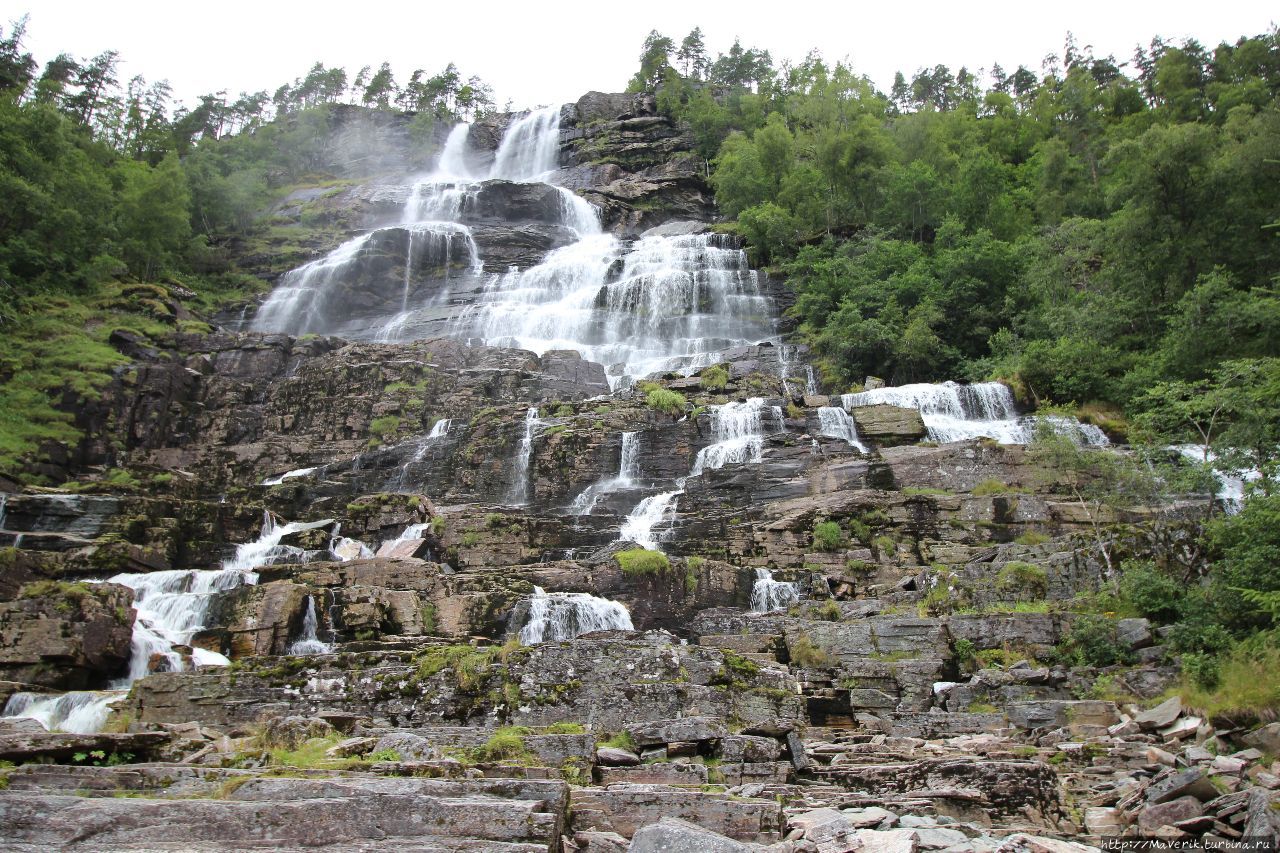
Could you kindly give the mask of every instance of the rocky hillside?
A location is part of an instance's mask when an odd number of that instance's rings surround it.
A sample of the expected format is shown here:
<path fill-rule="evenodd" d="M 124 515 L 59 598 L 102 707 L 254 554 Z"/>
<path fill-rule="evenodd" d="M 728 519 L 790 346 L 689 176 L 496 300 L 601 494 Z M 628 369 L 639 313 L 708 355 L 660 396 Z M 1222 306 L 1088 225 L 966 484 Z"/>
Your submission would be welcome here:
<path fill-rule="evenodd" d="M 749 269 L 734 237 L 713 233 L 716 210 L 689 132 L 658 113 L 647 96 L 589 94 L 557 114 L 553 174 L 544 181 L 474 180 L 438 251 L 413 248 L 424 230 L 402 216 L 418 185 L 390 172 L 327 192 L 300 192 L 274 213 L 280 244 L 241 245 L 245 264 L 287 289 L 294 269 L 369 233 L 357 258 L 291 334 L 255 330 L 272 303 L 222 313 L 213 332 L 177 331 L 156 348 L 122 332 L 111 341 L 130 362 L 78 416 L 89 440 L 46 466 L 68 486 L 7 491 L 0 509 L 0 754 L 0 822 L 7 849 L 563 851 L 1071 851 L 1115 838 L 1213 841 L 1275 837 L 1280 723 L 1209 715 L 1179 700 L 1177 655 L 1166 627 L 1107 612 L 1105 594 L 1123 560 L 1181 561 L 1215 497 L 1193 493 L 1124 503 L 1096 497 L 1123 449 L 1067 418 L 1033 424 L 1001 386 L 928 386 L 910 400 L 887 391 L 827 396 L 788 337 L 786 283 Z M 563 189 L 594 206 L 609 246 L 596 299 L 579 309 L 652 321 L 656 272 L 627 277 L 642 244 L 692 258 L 690 303 L 651 326 L 626 326 L 628 346 L 684 340 L 670 328 L 696 314 L 732 344 L 646 378 L 568 348 L 481 344 L 458 324 L 584 239 L 567 218 Z M 467 173 L 492 175 L 518 117 L 498 116 L 466 130 Z M 711 294 L 718 262 L 733 274 L 734 324 L 770 332 L 742 344 Z M 385 334 L 386 319 L 421 301 L 410 334 Z"/>

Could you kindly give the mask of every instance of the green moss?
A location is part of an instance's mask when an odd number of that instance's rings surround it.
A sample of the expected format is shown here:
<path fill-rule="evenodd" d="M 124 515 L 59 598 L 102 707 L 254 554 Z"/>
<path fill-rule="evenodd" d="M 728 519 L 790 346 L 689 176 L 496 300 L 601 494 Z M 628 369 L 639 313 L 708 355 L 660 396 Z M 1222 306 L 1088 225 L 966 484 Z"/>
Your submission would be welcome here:
<path fill-rule="evenodd" d="M 479 544 L 481 540 L 479 533 L 475 531 L 469 531 L 463 534 L 460 544 L 464 547 L 473 547 Z"/>
<path fill-rule="evenodd" d="M 637 746 L 631 735 L 628 731 L 624 730 L 617 733 L 612 734 L 599 741 L 597 745 L 601 747 L 622 749 L 627 750 L 632 752 L 636 752 Z"/>
<path fill-rule="evenodd" d="M 1041 599 L 1047 594 L 1048 582 L 1047 572 L 1042 568 L 1033 564 L 1021 561 L 1011 561 L 1002 567 L 996 578 L 996 589 L 1004 594 Z"/>
<path fill-rule="evenodd" d="M 788 647 L 791 663 L 799 667 L 813 669 L 830 667 L 834 664 L 834 660 L 827 652 L 816 645 L 808 635 L 803 633 L 798 635 L 788 643 Z"/>
<path fill-rule="evenodd" d="M 1051 537 L 1041 532 L 1032 530 L 1023 533 L 1014 540 L 1018 544 L 1026 546 L 1037 546 L 1051 541 Z"/>
<path fill-rule="evenodd" d="M 642 383 L 638 386 L 645 395 L 646 403 L 650 409 L 674 416 L 683 414 L 687 403 L 686 398 L 680 393 L 666 389 L 653 383 Z"/>
<path fill-rule="evenodd" d="M 570 734 L 583 734 L 586 730 L 582 724 L 574 722 L 557 722 L 547 727 L 544 731 L 545 734 L 559 735 Z"/>
<path fill-rule="evenodd" d="M 526 727 L 509 726 L 497 729 L 484 744 L 476 748 L 475 757 L 481 761 L 529 761 L 535 759 L 525 743 L 524 736 L 531 732 Z"/>
<path fill-rule="evenodd" d="M 621 568 L 624 574 L 631 576 L 637 576 L 664 573 L 670 570 L 670 562 L 667 556 L 661 552 L 640 548 L 636 548 L 614 553 L 614 558 Z"/>

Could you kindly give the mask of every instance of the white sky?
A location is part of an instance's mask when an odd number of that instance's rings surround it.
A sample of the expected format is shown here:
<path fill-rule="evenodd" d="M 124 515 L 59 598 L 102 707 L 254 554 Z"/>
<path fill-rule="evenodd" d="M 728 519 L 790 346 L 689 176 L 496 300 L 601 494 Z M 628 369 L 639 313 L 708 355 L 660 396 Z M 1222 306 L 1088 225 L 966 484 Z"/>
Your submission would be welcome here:
<path fill-rule="evenodd" d="M 815 47 L 830 61 L 846 58 L 886 92 L 897 69 L 909 76 L 922 66 L 988 68 L 997 61 L 1009 72 L 1021 63 L 1038 72 L 1045 53 L 1060 53 L 1067 30 L 1101 57 L 1111 53 L 1123 62 L 1157 33 L 1170 41 L 1192 36 L 1208 46 L 1268 31 L 1280 13 L 1272 4 L 1250 0 L 1135 2 L 1131 0 L 1074 0 L 1062 3 L 913 0 L 909 2 L 773 3 L 653 0 L 624 2 L 419 2 L 415 3 L 245 0 L 186 3 L 175 0 L 0 0 L 0 19 L 7 35 L 9 21 L 30 13 L 26 48 L 42 63 L 63 51 L 83 59 L 112 48 L 121 53 L 120 82 L 136 74 L 171 81 L 176 98 L 188 102 L 204 92 L 269 90 L 303 75 L 314 62 L 345 67 L 352 78 L 361 66 L 390 61 L 400 84 L 417 67 L 434 74 L 452 60 L 464 75 L 478 75 L 493 87 L 499 107 L 509 99 L 515 108 L 575 100 L 588 90 L 621 91 L 636 69 L 644 37 L 654 28 L 678 41 L 695 26 L 701 26 L 712 59 L 740 37 L 744 46 L 769 49 L 775 60 L 800 59 Z"/>

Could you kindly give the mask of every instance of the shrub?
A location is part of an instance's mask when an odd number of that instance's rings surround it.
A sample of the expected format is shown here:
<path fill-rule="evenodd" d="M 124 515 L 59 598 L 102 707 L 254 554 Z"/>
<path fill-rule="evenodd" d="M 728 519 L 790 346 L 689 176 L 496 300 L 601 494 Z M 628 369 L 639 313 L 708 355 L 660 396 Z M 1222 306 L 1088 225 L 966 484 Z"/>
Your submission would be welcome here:
<path fill-rule="evenodd" d="M 1175 622 L 1183 616 L 1187 603 L 1187 592 L 1185 586 L 1162 572 L 1149 562 L 1127 561 L 1121 565 L 1123 573 L 1119 582 L 1119 592 L 1123 603 L 1139 615 L 1164 624 Z"/>
<path fill-rule="evenodd" d="M 997 576 L 996 587 L 1000 592 L 1017 596 L 1023 595 L 1037 599 L 1043 598 L 1047 594 L 1048 580 L 1046 570 L 1033 564 L 1021 561 L 1011 561 L 1003 566 Z"/>
<path fill-rule="evenodd" d="M 1118 641 L 1115 621 L 1107 617 L 1089 614 L 1080 616 L 1073 622 L 1058 650 L 1059 657 L 1070 665 L 1101 667 L 1117 664 L 1132 664 L 1134 659 L 1132 652 Z"/>
<path fill-rule="evenodd" d="M 1183 660 L 1184 680 L 1180 691 L 1186 704 L 1209 716 L 1245 717 L 1265 720 L 1272 719 L 1280 712 L 1280 680 L 1274 676 L 1280 669 L 1280 636 L 1275 632 L 1264 632 L 1241 642 L 1230 653 L 1215 657 L 1207 655 L 1184 655 Z"/>
<path fill-rule="evenodd" d="M 532 757 L 524 741 L 524 735 L 529 734 L 529 730 L 523 727 L 515 726 L 498 728 L 484 744 L 476 748 L 475 753 L 478 760 L 483 761 L 524 760 Z"/>
<path fill-rule="evenodd" d="M 582 724 L 574 722 L 558 722 L 546 727 L 545 734 L 580 734 L 585 733 L 585 728 Z"/>
<path fill-rule="evenodd" d="M 834 662 L 829 654 L 814 643 L 808 635 L 799 633 L 789 644 L 789 651 L 791 663 L 802 668 L 823 668 L 832 666 Z"/>
<path fill-rule="evenodd" d="M 680 393 L 666 389 L 656 385 L 649 385 L 645 391 L 647 405 L 653 410 L 674 416 L 682 414 L 687 404 L 686 398 Z"/>
<path fill-rule="evenodd" d="M 729 380 L 729 373 L 727 369 L 720 365 L 714 365 L 703 370 L 700 375 L 700 384 L 703 389 L 711 391 L 716 391 L 724 389 L 727 385 Z"/>
<path fill-rule="evenodd" d="M 400 426 L 401 421 L 399 417 L 395 415 L 386 415 L 373 419 L 369 425 L 369 432 L 372 437 L 383 443 L 395 436 Z"/>
<path fill-rule="evenodd" d="M 1049 542 L 1052 537 L 1039 531 L 1029 530 L 1017 537 L 1014 541 L 1018 544 L 1026 546 L 1037 546 Z"/>
<path fill-rule="evenodd" d="M 954 654 L 957 664 L 961 669 L 966 671 L 970 669 L 975 659 L 976 650 L 976 646 L 974 642 L 965 638 L 954 641 Z"/>
<path fill-rule="evenodd" d="M 813 531 L 813 537 L 814 547 L 820 551 L 837 551 L 844 543 L 844 534 L 839 524 L 833 521 L 825 521 L 815 524 Z"/>
<path fill-rule="evenodd" d="M 827 599 L 814 610 L 815 617 L 826 621 L 840 621 L 843 615 L 842 611 L 837 602 L 831 599 Z"/>
<path fill-rule="evenodd" d="M 870 544 L 872 537 L 872 532 L 870 526 L 862 520 L 856 518 L 848 520 L 848 525 L 851 536 L 856 541 L 865 544 Z"/>
<path fill-rule="evenodd" d="M 598 741 L 597 746 L 602 747 L 623 749 L 634 752 L 637 752 L 637 745 L 628 731 L 623 730 Z"/>
<path fill-rule="evenodd" d="M 971 494 L 975 496 L 986 496 L 1004 494 L 1012 491 L 1009 486 L 1001 481 L 992 478 L 988 478 L 977 483 L 971 491 Z"/>
<path fill-rule="evenodd" d="M 1199 619 L 1178 623 L 1171 628 L 1167 640 L 1170 650 L 1176 653 L 1204 653 L 1215 654 L 1227 651 L 1234 644 L 1230 633 L 1220 625 Z"/>
<path fill-rule="evenodd" d="M 668 557 L 661 552 L 640 548 L 635 548 L 615 553 L 613 556 L 624 574 L 631 576 L 648 575 L 666 572 L 670 569 L 670 563 Z"/>
<path fill-rule="evenodd" d="M 480 543 L 480 536 L 478 532 L 474 531 L 469 531 L 464 533 L 461 539 L 461 545 L 464 547 L 473 547 Z"/>

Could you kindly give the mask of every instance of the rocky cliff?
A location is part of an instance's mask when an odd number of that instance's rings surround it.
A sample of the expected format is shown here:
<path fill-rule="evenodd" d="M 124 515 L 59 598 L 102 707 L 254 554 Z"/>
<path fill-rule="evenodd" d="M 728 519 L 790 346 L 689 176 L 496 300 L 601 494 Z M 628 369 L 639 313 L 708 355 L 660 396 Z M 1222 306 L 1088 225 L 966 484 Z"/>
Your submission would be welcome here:
<path fill-rule="evenodd" d="M 1087 601 L 1126 556 L 1173 561 L 1210 495 L 1122 508 L 1082 499 L 1078 473 L 1069 481 L 1027 447 L 1017 411 L 956 409 L 973 438 L 943 441 L 928 408 L 823 396 L 787 331 L 785 283 L 748 268 L 734 238 L 709 233 L 717 212 L 691 137 L 642 96 L 590 94 L 546 119 L 555 169 L 521 180 L 494 178 L 524 117 L 496 116 L 459 132 L 464 179 L 429 182 L 435 197 L 462 199 L 441 221 L 406 216 L 427 191 L 403 174 L 366 176 L 336 192 L 300 195 L 275 212 L 298 255 L 256 246 L 244 260 L 280 285 L 266 305 L 228 311 L 212 334 L 175 333 L 158 348 L 113 338 L 132 363 L 79 416 L 92 438 L 61 461 L 75 487 L 6 494 L 0 517 L 0 697 L 9 701 L 0 724 L 0 812 L 8 849 L 180 849 L 665 850 L 1074 850 L 1110 837 L 1214 840 L 1274 835 L 1277 731 L 1207 717 L 1164 697 L 1177 674 L 1165 636 L 1144 620 L 1099 616 Z M 586 281 L 551 331 L 522 325 L 566 279 Z M 291 332 L 253 331 L 299 281 L 324 301 L 284 312 Z M 1086 634 L 1112 651 L 1116 663 L 1084 665 L 1070 653 Z M 1082 455 L 1124 452 L 1068 424 Z M 569 264 L 561 253 L 597 239 L 601 252 Z M 395 124 L 358 126 L 407 146 Z M 306 279 L 307 263 L 342 272 Z M 599 233 L 580 216 L 589 201 Z"/>

